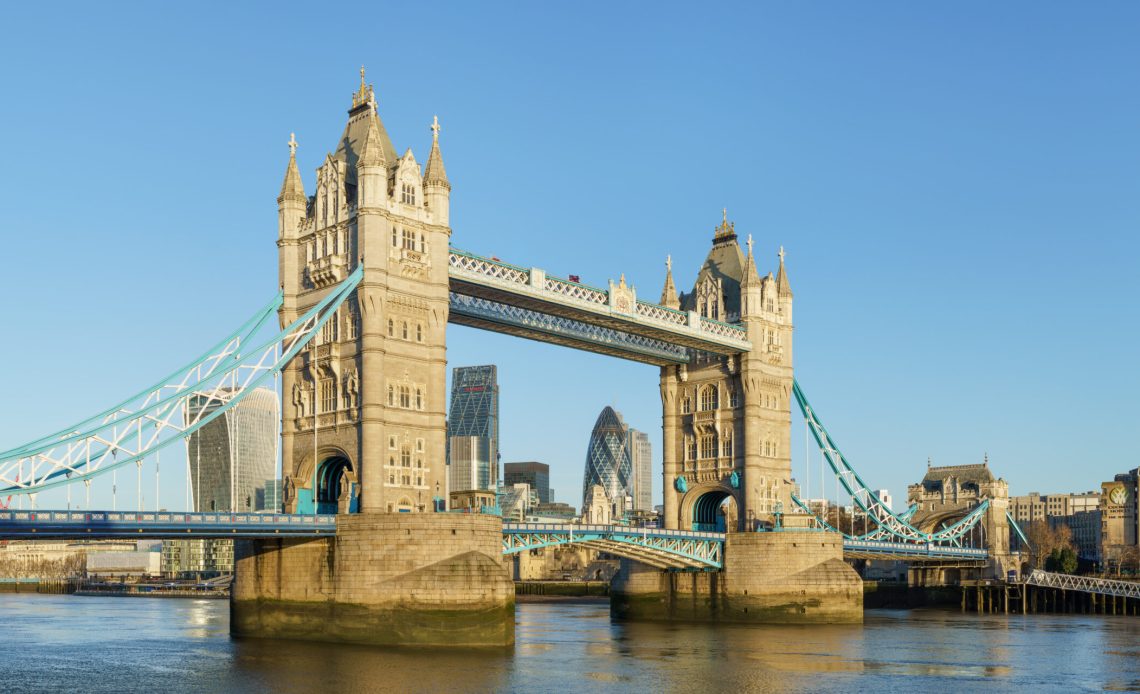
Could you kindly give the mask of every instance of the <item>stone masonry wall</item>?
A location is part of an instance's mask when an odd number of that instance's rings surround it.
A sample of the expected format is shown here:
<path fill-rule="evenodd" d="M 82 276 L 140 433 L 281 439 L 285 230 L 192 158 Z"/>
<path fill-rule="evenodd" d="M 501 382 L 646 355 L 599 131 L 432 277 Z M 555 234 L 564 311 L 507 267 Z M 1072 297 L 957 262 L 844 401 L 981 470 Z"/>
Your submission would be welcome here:
<path fill-rule="evenodd" d="M 235 545 L 236 566 L 231 605 L 231 630 L 235 635 L 402 645 L 505 645 L 513 642 L 514 590 L 501 557 L 501 520 L 495 517 L 448 514 L 355 514 L 338 516 L 338 533 L 335 539 L 242 541 Z"/>
<path fill-rule="evenodd" d="M 629 619 L 787 623 L 857 623 L 862 621 L 862 582 L 857 573 L 842 560 L 842 541 L 838 535 L 831 533 L 786 531 L 775 533 L 729 533 L 726 540 L 725 567 L 722 572 L 668 573 L 625 559 L 611 587 L 611 611 L 616 617 Z"/>

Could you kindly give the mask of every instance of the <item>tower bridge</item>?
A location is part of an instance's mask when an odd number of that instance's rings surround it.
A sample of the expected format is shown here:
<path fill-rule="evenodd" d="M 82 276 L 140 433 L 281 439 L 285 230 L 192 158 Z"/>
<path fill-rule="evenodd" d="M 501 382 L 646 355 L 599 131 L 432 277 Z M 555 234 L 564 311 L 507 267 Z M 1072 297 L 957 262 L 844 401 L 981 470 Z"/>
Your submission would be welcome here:
<path fill-rule="evenodd" d="M 168 377 L 96 416 L 0 454 L 0 495 L 34 496 L 55 488 L 89 497 L 91 482 L 154 462 L 220 415 L 259 386 L 276 385 L 281 397 L 281 451 L 284 513 L 253 521 L 250 515 L 136 514 L 42 511 L 0 517 L 0 534 L 9 537 L 39 533 L 229 533 L 238 540 L 231 627 L 235 634 L 392 643 L 487 644 L 513 640 L 513 588 L 503 568 L 503 554 L 568 543 L 586 543 L 626 558 L 613 587 L 616 613 L 635 618 L 704 618 L 734 621 L 860 621 L 863 585 L 843 556 L 985 562 L 1000 574 L 1002 558 L 965 542 L 967 530 L 988 517 L 986 507 L 947 527 L 921 529 L 880 503 L 837 447 L 792 375 L 793 297 L 782 247 L 775 272 L 761 273 L 750 235 L 743 245 L 725 211 L 691 290 L 677 291 L 669 258 L 659 300 L 648 303 L 623 276 L 603 289 L 457 249 L 449 222 L 451 182 L 444 167 L 438 119 L 432 122 L 430 151 L 422 168 L 410 148 L 399 156 L 380 118 L 375 92 L 362 75 L 341 136 L 317 168 L 313 193 L 307 192 L 296 161 L 297 140 L 293 136 L 278 202 L 279 295 L 229 336 Z M 503 523 L 495 517 L 446 513 L 446 329 L 450 322 L 658 366 L 663 425 L 664 528 L 650 532 L 617 526 L 530 527 Z M 832 474 L 875 529 L 859 537 L 830 526 L 796 498 L 789 439 L 794 401 Z M 698 612 L 675 613 L 685 596 Z M 723 508 L 728 532 L 713 532 Z M 678 569 L 695 575 L 688 584 L 677 581 Z"/>

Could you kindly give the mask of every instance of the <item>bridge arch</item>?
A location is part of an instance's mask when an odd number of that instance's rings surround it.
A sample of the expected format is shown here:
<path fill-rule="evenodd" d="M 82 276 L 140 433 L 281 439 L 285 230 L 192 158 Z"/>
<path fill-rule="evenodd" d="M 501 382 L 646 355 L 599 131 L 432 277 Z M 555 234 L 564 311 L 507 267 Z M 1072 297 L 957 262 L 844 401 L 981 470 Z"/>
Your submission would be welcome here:
<path fill-rule="evenodd" d="M 299 486 L 309 487 L 318 513 L 325 514 L 345 513 L 358 511 L 360 485 L 359 480 L 359 470 L 349 454 L 339 447 L 322 445 L 316 452 L 315 457 L 311 452 L 298 471 L 302 475 Z"/>
<path fill-rule="evenodd" d="M 737 529 L 740 504 L 739 491 L 719 482 L 697 484 L 685 494 L 680 505 L 679 528 L 697 531 L 714 531 L 718 532 L 733 531 Z"/>

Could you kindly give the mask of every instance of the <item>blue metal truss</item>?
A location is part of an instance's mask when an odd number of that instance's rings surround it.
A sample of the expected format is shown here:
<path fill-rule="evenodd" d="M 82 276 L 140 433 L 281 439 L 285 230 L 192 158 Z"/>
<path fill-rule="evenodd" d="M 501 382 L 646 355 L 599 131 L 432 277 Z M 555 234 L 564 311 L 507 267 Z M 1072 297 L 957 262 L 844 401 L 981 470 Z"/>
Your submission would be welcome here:
<path fill-rule="evenodd" d="M 724 533 L 698 532 L 605 525 L 531 524 L 503 523 L 503 553 L 507 555 L 545 547 L 580 544 L 638 561 L 658 568 L 672 570 L 697 570 L 714 571 L 723 568 Z"/>
<path fill-rule="evenodd" d="M 280 304 L 279 296 L 206 354 L 152 386 L 61 433 L 47 436 L 0 454 L 0 495 L 26 495 L 95 478 L 132 463 L 139 463 L 166 447 L 177 444 L 229 410 L 259 386 L 271 384 L 271 380 L 318 332 L 356 288 L 364 274 L 361 265 L 303 315 L 267 341 L 251 346 L 246 344 Z M 187 408 L 192 399 L 197 407 Z"/>
<path fill-rule="evenodd" d="M 455 292 L 450 292 L 450 320 L 463 324 L 471 321 L 475 326 L 541 341 L 554 343 L 660 365 L 671 364 L 684 364 L 689 362 L 689 350 L 684 346 L 587 323 Z"/>
<path fill-rule="evenodd" d="M 893 541 L 918 547 L 928 544 L 961 547 L 963 539 L 981 520 L 989 508 L 989 500 L 984 500 L 955 524 L 932 533 L 925 532 L 909 524 L 910 512 L 905 515 L 895 513 L 877 498 L 842 453 L 807 400 L 798 382 L 793 380 L 793 393 L 811 433 L 833 473 L 855 503 L 876 527 L 876 538 L 884 539 L 890 535 Z M 804 510 L 815 515 L 805 504 L 793 495 L 792 500 Z M 816 520 L 823 526 L 833 530 L 837 530 L 816 516 Z M 851 536 L 844 534 L 847 539 L 863 539 Z"/>
<path fill-rule="evenodd" d="M 168 539 L 207 538 L 254 538 L 331 536 L 336 534 L 336 515 L 256 513 L 252 514 L 165 512 L 53 511 L 0 511 L 0 539 L 84 538 L 164 538 Z"/>

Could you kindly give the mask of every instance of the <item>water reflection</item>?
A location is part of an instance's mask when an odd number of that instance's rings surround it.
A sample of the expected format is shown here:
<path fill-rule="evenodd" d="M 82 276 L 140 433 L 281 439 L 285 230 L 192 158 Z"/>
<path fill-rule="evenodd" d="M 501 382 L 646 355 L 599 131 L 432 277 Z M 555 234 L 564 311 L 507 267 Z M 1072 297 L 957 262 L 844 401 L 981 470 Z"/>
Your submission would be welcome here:
<path fill-rule="evenodd" d="M 1100 689 L 1140 692 L 1140 619 L 1119 617 L 981 615 L 934 611 L 870 611 L 864 625 L 796 627 L 611 622 L 606 604 L 519 604 L 515 648 L 486 650 L 381 649 L 356 646 L 229 638 L 227 603 L 218 601 L 1 595 L 5 648 L 0 649 L 5 691 L 211 692 L 228 691 L 314 692 L 521 691 L 763 691 L 816 692 L 874 688 L 885 691 L 977 691 L 1026 689 Z"/>

